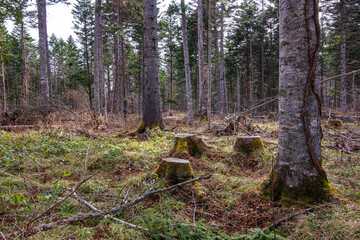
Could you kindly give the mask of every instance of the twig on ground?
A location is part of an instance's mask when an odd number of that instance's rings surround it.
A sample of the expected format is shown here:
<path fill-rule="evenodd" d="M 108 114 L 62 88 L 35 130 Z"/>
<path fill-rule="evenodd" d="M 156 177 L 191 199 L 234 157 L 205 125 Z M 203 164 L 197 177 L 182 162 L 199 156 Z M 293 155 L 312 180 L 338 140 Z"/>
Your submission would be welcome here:
<path fill-rule="evenodd" d="M 162 234 L 156 233 L 144 227 L 138 226 L 124 221 L 119 219 L 112 216 L 109 216 L 111 220 L 118 222 L 127 226 L 128 227 L 136 229 L 150 233 L 168 239 L 172 239 Z M 72 196 L 74 198 L 79 202 L 83 204 L 89 208 L 90 210 L 101 213 L 104 212 L 98 209 L 88 202 L 80 197 L 75 191 Z M 68 190 L 73 191 L 73 189 L 67 188 Z"/>
<path fill-rule="evenodd" d="M 6 240 L 6 238 L 2 232 L 0 232 L 0 237 L 1 235 L 2 239 Z"/>
<path fill-rule="evenodd" d="M 122 211 L 137 204 L 150 196 L 155 194 L 172 190 L 185 185 L 191 183 L 204 179 L 208 179 L 213 175 L 202 175 L 202 176 L 180 183 L 171 186 L 166 188 L 152 191 L 144 194 L 137 198 L 132 201 L 125 204 L 114 207 L 105 211 L 95 213 L 86 215 L 79 215 L 69 218 L 61 219 L 55 222 L 47 224 L 42 224 L 34 228 L 29 232 L 21 232 L 20 234 L 26 237 L 32 235 L 36 234 L 37 232 L 46 231 L 52 229 L 57 226 L 72 223 L 100 217 Z M 9 233 L 8 237 L 13 237 L 19 235 L 19 232 Z M 77 190 L 79 186 L 77 186 L 67 197 L 67 198 L 71 196 Z M 93 175 L 86 179 L 82 183 L 86 180 L 86 181 Z M 47 212 L 49 210 L 49 209 L 45 211 Z M 40 214 L 43 215 L 44 213 Z"/>
<path fill-rule="evenodd" d="M 63 198 L 56 202 L 47 209 L 41 213 L 31 219 L 27 225 L 30 227 L 32 223 L 43 216 L 49 212 L 57 206 L 61 204 L 61 203 L 65 201 L 76 191 L 80 188 L 80 186 L 86 182 L 91 178 L 96 175 L 99 171 L 93 174 L 80 182 L 71 193 L 64 198 Z"/>
<path fill-rule="evenodd" d="M 322 208 L 326 207 L 339 203 L 339 201 L 334 201 L 336 202 L 327 203 L 309 208 L 301 211 L 290 216 L 285 217 L 279 220 L 275 223 L 274 223 L 267 227 L 261 230 L 264 232 L 268 230 L 271 230 L 296 217 L 300 215 L 318 210 Z"/>

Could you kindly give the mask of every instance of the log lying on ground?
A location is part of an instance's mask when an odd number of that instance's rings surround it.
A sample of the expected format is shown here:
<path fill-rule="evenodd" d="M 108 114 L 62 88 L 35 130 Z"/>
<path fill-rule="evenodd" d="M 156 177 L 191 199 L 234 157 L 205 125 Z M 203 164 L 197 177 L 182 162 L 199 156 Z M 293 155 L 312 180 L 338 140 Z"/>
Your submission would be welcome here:
<path fill-rule="evenodd" d="M 209 148 L 202 139 L 197 137 L 193 134 L 178 134 L 176 135 L 175 136 L 175 142 L 173 148 L 170 153 L 170 156 L 174 156 L 177 153 L 186 153 L 194 157 L 199 157 L 205 152 L 209 149 Z"/>
<path fill-rule="evenodd" d="M 175 158 L 164 158 L 161 162 L 157 169 L 156 168 L 155 172 L 159 177 L 163 177 L 168 183 L 172 184 L 176 184 L 193 179 L 194 179 L 194 175 L 190 162 L 187 160 Z M 195 195 L 199 198 L 201 198 L 204 196 L 204 192 L 202 191 L 198 182 L 195 182 L 191 185 L 190 190 L 194 191 Z"/>
<path fill-rule="evenodd" d="M 260 136 L 237 136 L 236 141 L 234 147 L 234 151 L 238 152 L 249 153 L 255 152 L 255 151 L 264 149 L 263 141 L 262 140 Z"/>

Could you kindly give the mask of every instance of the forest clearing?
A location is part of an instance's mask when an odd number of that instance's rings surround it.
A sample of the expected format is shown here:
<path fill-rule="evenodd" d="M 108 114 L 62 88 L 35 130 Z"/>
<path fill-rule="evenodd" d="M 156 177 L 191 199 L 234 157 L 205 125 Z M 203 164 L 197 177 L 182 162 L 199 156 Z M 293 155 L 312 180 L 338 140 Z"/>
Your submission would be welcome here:
<path fill-rule="evenodd" d="M 182 0 L 178 1 L 134 0 L 4 0 L 0 5 L 0 239 L 212 239 L 262 240 L 271 239 L 360 239 L 360 34 L 360 2 L 356 0 Z"/>
<path fill-rule="evenodd" d="M 261 195 L 256 189 L 269 174 L 277 148 L 277 119 L 257 118 L 245 123 L 245 118 L 236 123 L 236 134 L 243 135 L 251 134 L 261 136 L 265 146 L 264 150 L 250 154 L 236 153 L 233 149 L 236 135 L 228 136 L 215 136 L 212 131 L 206 131 L 205 125 L 197 120 L 191 129 L 186 125 L 185 114 L 177 112 L 172 116 L 164 117 L 164 122 L 169 132 L 155 129 L 143 134 L 130 137 L 125 134 L 135 129 L 140 118 L 132 115 L 125 122 L 102 122 L 106 129 L 87 130 L 92 119 L 82 114 L 80 119 L 73 115 L 74 122 L 60 121 L 63 117 L 68 118 L 69 114 L 53 115 L 53 123 L 39 126 L 39 130 L 24 131 L 14 128 L 12 132 L 0 131 L 2 168 L 0 175 L 1 209 L 1 223 L 0 232 L 6 236 L 10 234 L 20 234 L 22 230 L 27 230 L 32 239 L 163 239 L 160 234 L 172 239 L 275 239 L 271 227 L 277 223 L 276 230 L 277 240 L 282 236 L 292 239 L 359 239 L 360 193 L 359 142 L 353 140 L 359 137 L 359 122 L 350 121 L 345 119 L 343 128 L 328 126 L 327 119 L 323 120 L 324 137 L 322 145 L 323 165 L 329 176 L 329 180 L 339 194 L 333 201 L 316 205 L 299 205 L 294 202 L 284 207 Z M 194 157 L 180 153 L 176 157 L 189 160 L 196 177 L 210 175 L 210 178 L 199 181 L 201 188 L 205 193 L 205 199 L 197 200 L 190 191 L 180 188 L 152 195 L 135 205 L 113 215 L 125 222 L 147 229 L 141 230 L 120 224 L 108 217 L 102 217 L 69 223 L 65 222 L 47 231 L 35 232 L 36 227 L 76 216 L 84 216 L 94 212 L 72 195 L 37 220 L 28 225 L 37 214 L 42 213 L 77 189 L 76 195 L 102 211 L 130 202 L 147 192 L 168 187 L 166 183 L 155 175 L 155 170 L 163 158 L 168 157 L 173 146 L 175 133 L 193 133 L 202 138 L 211 149 L 200 157 Z M 222 124 L 221 128 L 225 126 L 223 121 L 217 119 L 213 125 Z M 266 238 L 260 231 L 267 229 Z M 215 131 L 221 126 L 214 127 Z M 289 218 L 283 222 L 279 220 Z M 247 238 L 241 234 L 248 234 Z"/>

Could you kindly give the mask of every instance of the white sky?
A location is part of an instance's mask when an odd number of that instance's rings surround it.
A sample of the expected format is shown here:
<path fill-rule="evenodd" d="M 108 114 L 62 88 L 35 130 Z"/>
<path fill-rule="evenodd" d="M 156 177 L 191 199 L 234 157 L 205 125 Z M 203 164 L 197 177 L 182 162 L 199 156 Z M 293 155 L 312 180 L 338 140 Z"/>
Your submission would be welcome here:
<path fill-rule="evenodd" d="M 64 4 L 59 4 L 48 6 L 47 7 L 47 24 L 48 34 L 49 38 L 53 33 L 58 37 L 62 37 L 65 41 L 71 34 L 75 39 L 76 37 L 72 29 L 73 25 L 73 22 L 72 24 L 73 19 L 72 14 L 71 15 L 72 5 L 77 1 L 73 0 L 67 0 L 72 4 L 68 5 Z M 35 31 L 37 35 L 38 34 L 36 29 Z"/>
<path fill-rule="evenodd" d="M 65 40 L 71 35 L 76 39 L 75 35 L 72 28 L 74 23 L 72 23 L 73 19 L 71 12 L 73 3 L 74 5 L 77 0 L 68 0 L 70 5 L 60 3 L 53 5 L 47 6 L 47 28 L 49 37 L 54 33 L 58 38 L 60 37 Z M 34 39 L 38 40 L 38 28 L 28 28 L 27 30 Z M 36 10 L 36 4 L 34 0 L 29 3 L 33 5 L 27 10 Z M 13 25 L 11 22 L 7 21 L 8 30 L 11 32 L 13 27 Z"/>

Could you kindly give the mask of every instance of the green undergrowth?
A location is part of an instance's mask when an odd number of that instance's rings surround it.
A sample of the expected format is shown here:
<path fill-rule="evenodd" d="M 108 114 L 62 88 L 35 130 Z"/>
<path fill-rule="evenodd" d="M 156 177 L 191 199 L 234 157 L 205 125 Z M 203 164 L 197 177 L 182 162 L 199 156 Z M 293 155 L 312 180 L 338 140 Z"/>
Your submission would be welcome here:
<path fill-rule="evenodd" d="M 154 170 L 160 163 L 160 158 L 167 155 L 173 146 L 174 134 L 155 129 L 147 132 L 146 142 L 138 136 L 121 138 L 114 134 L 94 139 L 68 133 L 61 129 L 51 131 L 34 131 L 18 134 L 0 131 L 0 232 L 5 235 L 26 228 L 29 221 L 35 214 L 42 212 L 70 193 L 69 189 L 78 186 L 83 179 L 92 176 L 77 191 L 80 196 L 98 209 L 105 210 L 128 202 L 139 197 L 148 191 L 164 188 L 169 186 L 154 174 Z M 127 227 L 106 217 L 57 226 L 53 229 L 30 236 L 30 239 L 163 239 L 160 234 L 176 239 L 275 239 L 274 232 L 262 232 L 261 229 L 272 224 L 274 220 L 293 214 L 300 207 L 282 208 L 255 194 L 253 190 L 267 177 L 276 153 L 275 138 L 265 139 L 265 150 L 251 154 L 241 154 L 233 152 L 234 137 L 213 138 L 209 143 L 212 149 L 200 158 L 188 158 L 192 165 L 195 175 L 212 174 L 212 178 L 199 182 L 206 196 L 204 202 L 197 202 L 193 194 L 185 189 L 179 189 L 156 194 L 121 212 L 116 213 L 114 217 L 150 230 L 151 233 Z M 323 148 L 323 163 L 332 184 L 339 192 L 345 201 L 307 214 L 302 214 L 276 230 L 276 239 L 321 239 L 343 239 L 345 235 L 349 239 L 359 239 L 360 199 L 360 171 L 359 152 L 346 153 L 330 148 Z M 69 217 L 93 213 L 84 205 L 71 197 L 35 222 L 31 226 L 52 222 Z M 333 140 L 325 136 L 324 144 L 331 145 Z M 276 131 L 275 123 L 267 123 L 272 131 Z"/>

